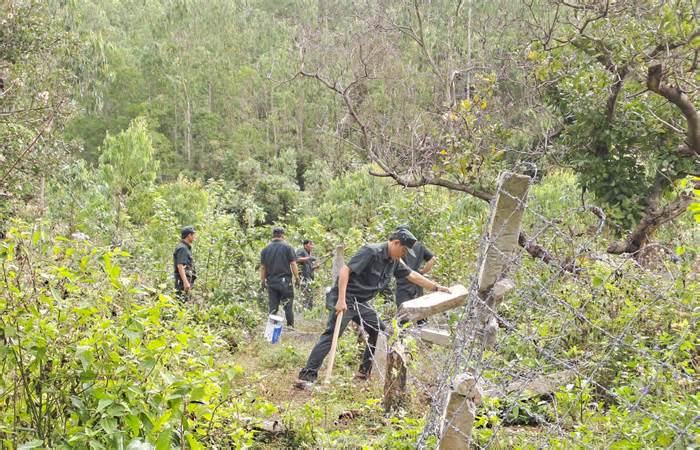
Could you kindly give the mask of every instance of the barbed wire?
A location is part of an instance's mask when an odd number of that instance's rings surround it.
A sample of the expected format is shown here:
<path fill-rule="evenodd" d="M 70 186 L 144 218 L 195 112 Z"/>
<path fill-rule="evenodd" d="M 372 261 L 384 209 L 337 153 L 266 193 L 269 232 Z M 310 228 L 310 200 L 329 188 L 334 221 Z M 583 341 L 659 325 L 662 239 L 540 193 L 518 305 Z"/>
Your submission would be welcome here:
<path fill-rule="evenodd" d="M 673 444 L 692 439 L 692 425 L 700 415 L 691 411 L 688 422 L 658 413 L 648 404 L 659 382 L 668 379 L 691 387 L 700 384 L 694 375 L 673 361 L 697 327 L 700 316 L 692 306 L 674 297 L 673 284 L 677 279 L 645 268 L 632 259 L 595 252 L 595 243 L 603 233 L 605 218 L 600 210 L 590 205 L 572 208 L 554 219 L 501 190 L 524 209 L 531 239 L 560 239 L 571 251 L 567 258 L 574 263 L 574 271 L 536 259 L 522 258 L 520 248 L 512 253 L 502 253 L 494 243 L 505 230 L 504 226 L 481 239 L 477 267 L 481 267 L 488 248 L 497 254 L 503 264 L 502 275 L 515 280 L 515 286 L 501 306 L 491 307 L 479 293 L 477 273 L 471 274 L 466 304 L 462 308 L 430 317 L 427 327 L 439 330 L 452 330 L 452 348 L 443 348 L 421 338 L 421 328 L 413 326 L 403 330 L 398 340 L 415 340 L 419 351 L 407 366 L 410 391 L 428 393 L 430 408 L 425 418 L 425 428 L 417 443 L 418 448 L 426 448 L 433 438 L 452 428 L 478 448 L 489 448 L 509 436 L 509 421 L 516 409 L 536 424 L 535 434 L 529 438 L 542 445 L 552 439 L 569 442 L 573 431 L 584 419 L 582 411 L 594 413 L 596 408 L 621 408 L 627 414 L 638 414 L 673 433 Z M 443 415 L 453 379 L 459 373 L 470 373 L 481 387 L 486 408 L 492 407 L 494 398 L 500 403 L 495 412 L 502 420 L 477 426 L 490 428 L 490 434 L 480 439 L 465 434 L 454 422 L 454 417 L 469 412 L 466 398 L 450 418 Z M 648 346 L 654 337 L 637 328 L 650 313 L 662 318 L 667 307 L 674 307 L 674 315 L 687 316 L 687 325 L 664 344 L 664 354 Z M 639 369 L 637 392 L 627 397 L 621 389 L 634 385 L 632 381 L 607 379 L 618 361 L 630 361 L 640 357 L 649 369 L 648 375 Z M 625 312 L 614 311 L 621 318 L 604 316 L 620 306 L 614 302 L 618 282 L 629 283 L 624 274 L 634 270 L 636 295 Z M 598 219 L 583 239 L 576 239 L 562 225 L 577 215 L 591 211 Z M 492 349 L 485 344 L 484 317 L 495 317 L 499 330 Z M 392 341 L 392 327 L 375 329 L 360 318 L 360 328 L 383 334 L 386 340 L 378 339 L 378 345 Z M 621 438 L 624 432 L 618 429 L 605 438 L 609 444 Z M 544 393 L 531 390 L 540 379 L 545 385 Z M 587 270 L 605 274 L 590 285 L 591 275 Z M 381 367 L 374 371 L 383 384 L 386 376 Z M 477 406 L 477 416 L 484 417 L 483 406 Z M 391 352 L 387 345 L 376 352 Z M 587 335 L 572 339 L 579 332 Z"/>
<path fill-rule="evenodd" d="M 466 329 L 472 338 L 463 349 L 458 340 L 454 346 L 458 366 L 444 371 L 446 380 L 456 372 L 471 371 L 478 380 L 484 378 L 484 374 L 496 360 L 496 352 L 491 359 L 483 359 L 483 347 L 479 339 L 473 339 L 476 324 L 473 318 L 476 307 L 486 307 L 506 331 L 516 335 L 524 342 L 530 343 L 538 355 L 543 356 L 557 367 L 572 370 L 581 386 L 594 385 L 630 410 L 636 410 L 681 434 L 688 434 L 688 428 L 681 428 L 652 412 L 641 407 L 642 400 L 652 390 L 646 389 L 633 405 L 614 391 L 596 381 L 595 376 L 615 354 L 607 349 L 623 347 L 633 354 L 643 356 L 647 360 L 662 367 L 677 377 L 684 377 L 692 382 L 692 377 L 665 361 L 659 360 L 646 349 L 633 346 L 624 342 L 639 317 L 659 299 L 664 297 L 664 292 L 653 298 L 645 305 L 641 305 L 618 333 L 613 333 L 595 322 L 554 293 L 554 285 L 566 277 L 576 277 L 561 269 L 554 272 L 545 283 L 541 279 L 541 274 L 528 269 L 528 265 L 501 253 L 501 258 L 506 264 L 506 271 L 519 275 L 515 291 L 510 293 L 510 298 L 516 298 L 525 306 L 540 305 L 534 297 L 535 293 L 548 303 L 541 308 L 546 313 L 558 312 L 562 319 L 567 317 L 560 329 L 565 330 L 581 322 L 611 340 L 601 354 L 607 355 L 585 374 L 580 367 L 557 355 L 555 350 L 566 335 L 560 334 L 544 345 L 539 344 L 533 336 L 519 331 L 519 327 L 528 316 L 519 315 L 514 322 L 491 308 L 476 294 L 476 277 L 473 277 L 467 311 L 460 319 L 458 329 Z M 452 423 L 439 424 L 443 405 L 436 402 L 426 421 L 426 430 L 419 443 L 424 445 L 426 437 L 437 430 L 439 426 L 450 427 Z M 589 291 L 591 299 L 603 293 L 610 278 L 620 271 L 628 261 L 622 258 L 618 265 L 611 270 L 608 278 Z M 574 244 L 573 239 L 566 233 L 553 226 L 553 222 L 537 211 L 524 207 L 547 228 L 553 228 L 557 235 Z M 602 222 L 586 244 L 577 246 L 574 260 L 589 252 L 589 247 L 602 231 Z M 506 394 L 510 400 L 522 398 L 527 383 L 523 383 L 523 388 Z M 505 425 L 501 422 L 484 445 L 486 448 L 498 438 L 498 428 Z M 556 429 L 560 436 L 568 436 L 558 420 L 547 428 Z M 564 415 L 568 414 L 575 403 L 580 401 L 584 390 L 579 389 L 574 400 L 568 410 L 563 411 Z M 543 273 L 551 271 L 551 267 L 535 260 L 536 267 Z M 439 385 L 443 390 L 436 398 L 441 399 L 445 397 L 448 383 L 444 382 Z M 687 337 L 683 334 L 672 348 L 676 351 Z M 511 401 L 511 407 L 504 413 L 506 417 L 518 403 Z M 696 316 L 687 329 L 692 330 L 697 322 Z M 482 248 L 490 244 L 489 238 L 485 236 Z M 528 381 L 532 381 L 535 374 L 544 372 L 531 372 Z M 503 229 L 490 238 L 493 242 Z M 499 346 L 508 337 L 507 333 L 499 342 Z M 548 423 L 540 416 L 537 420 L 541 423 Z M 581 303 L 582 310 L 590 300 L 588 300 Z M 465 321 L 470 321 L 471 327 L 465 327 Z M 498 251 L 497 246 L 491 245 L 490 249 Z M 502 190 L 501 195 L 510 195 Z M 657 372 L 654 379 L 661 375 Z"/>

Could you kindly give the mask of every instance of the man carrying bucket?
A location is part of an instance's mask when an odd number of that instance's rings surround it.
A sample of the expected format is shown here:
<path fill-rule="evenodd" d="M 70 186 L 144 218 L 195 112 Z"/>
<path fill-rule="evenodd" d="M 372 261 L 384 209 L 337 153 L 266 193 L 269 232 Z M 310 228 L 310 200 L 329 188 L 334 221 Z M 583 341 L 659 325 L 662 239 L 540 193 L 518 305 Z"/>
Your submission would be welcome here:
<path fill-rule="evenodd" d="M 284 309 L 288 328 L 294 326 L 293 302 L 294 292 L 292 281 L 292 275 L 299 285 L 300 278 L 296 261 L 295 250 L 284 240 L 284 229 L 276 227 L 273 231 L 272 241 L 261 251 L 261 263 L 260 274 L 262 286 L 268 290 L 269 300 L 269 314 L 276 314 L 281 303 Z"/>

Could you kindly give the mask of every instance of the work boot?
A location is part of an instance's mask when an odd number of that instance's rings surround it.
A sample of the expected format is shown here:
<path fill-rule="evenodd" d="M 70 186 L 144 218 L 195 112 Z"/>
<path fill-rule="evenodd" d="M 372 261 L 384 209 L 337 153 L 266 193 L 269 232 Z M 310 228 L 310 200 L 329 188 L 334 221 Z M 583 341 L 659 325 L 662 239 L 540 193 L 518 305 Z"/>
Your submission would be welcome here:
<path fill-rule="evenodd" d="M 365 381 L 369 379 L 370 374 L 359 371 L 354 375 L 354 380 L 357 381 Z"/>
<path fill-rule="evenodd" d="M 310 390 L 313 385 L 313 383 L 309 381 L 298 379 L 297 379 L 294 383 L 293 385 L 295 389 L 300 390 Z"/>

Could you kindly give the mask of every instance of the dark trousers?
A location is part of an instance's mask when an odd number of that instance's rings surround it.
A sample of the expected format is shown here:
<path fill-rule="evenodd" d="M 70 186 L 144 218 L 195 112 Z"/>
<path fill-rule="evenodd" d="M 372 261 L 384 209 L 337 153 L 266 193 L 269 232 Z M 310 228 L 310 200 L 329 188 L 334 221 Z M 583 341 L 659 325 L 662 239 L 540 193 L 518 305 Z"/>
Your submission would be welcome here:
<path fill-rule="evenodd" d="M 313 307 L 314 294 L 314 290 L 311 285 L 314 280 L 302 278 L 300 288 L 302 305 L 307 309 L 312 309 Z"/>
<path fill-rule="evenodd" d="M 189 300 L 191 296 L 191 291 L 186 293 L 184 290 L 184 285 L 179 275 L 175 280 L 175 285 L 176 297 L 178 300 L 183 302 Z M 194 279 L 188 279 L 191 289 L 194 285 Z"/>
<path fill-rule="evenodd" d="M 380 326 L 379 318 L 373 308 L 365 303 L 360 303 L 353 301 L 348 301 L 348 309 L 344 314 L 341 322 L 339 335 L 340 337 L 351 320 L 362 326 L 368 335 L 368 339 L 367 346 L 364 351 L 359 371 L 369 375 L 371 368 Z M 315 381 L 318 375 L 318 371 L 331 348 L 336 318 L 335 311 L 330 311 L 327 325 L 319 340 L 312 350 L 306 363 L 306 367 L 301 370 L 299 374 L 300 379 L 308 381 Z"/>
<path fill-rule="evenodd" d="M 419 286 L 415 285 L 411 283 L 412 284 L 406 285 L 397 285 L 396 296 L 396 302 L 397 310 L 405 302 L 423 296 L 423 289 Z M 416 322 L 419 326 L 427 323 L 427 319 L 422 319 Z M 402 326 L 410 321 L 404 319 L 399 321 L 399 326 L 404 327 Z"/>
<path fill-rule="evenodd" d="M 294 295 L 292 285 L 286 286 L 287 285 L 268 284 L 268 290 L 269 300 L 268 304 L 269 308 L 269 314 L 277 314 L 280 304 L 282 304 L 284 309 L 287 326 L 294 327 L 293 299 Z"/>

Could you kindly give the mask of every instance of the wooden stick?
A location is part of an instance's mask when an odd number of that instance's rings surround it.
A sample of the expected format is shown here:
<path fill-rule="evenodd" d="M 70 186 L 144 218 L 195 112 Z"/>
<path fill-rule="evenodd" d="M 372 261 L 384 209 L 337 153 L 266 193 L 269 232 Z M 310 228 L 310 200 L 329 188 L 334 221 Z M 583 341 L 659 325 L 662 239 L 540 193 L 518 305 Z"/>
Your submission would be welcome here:
<path fill-rule="evenodd" d="M 342 311 L 337 314 L 331 348 L 330 351 L 330 357 L 328 361 L 327 369 L 325 378 L 324 383 L 329 383 L 331 378 L 334 362 L 337 345 L 340 329 L 341 322 L 342 322 L 343 313 Z"/>

